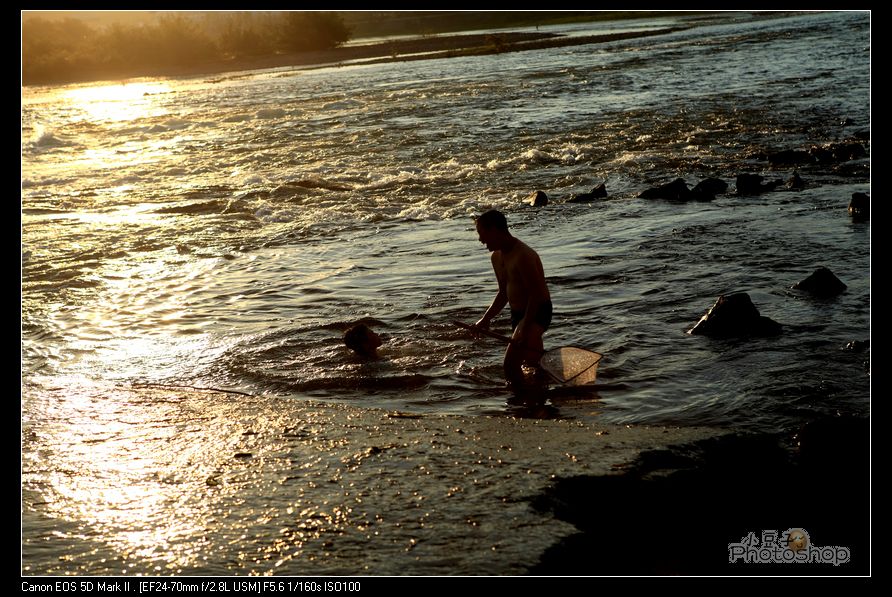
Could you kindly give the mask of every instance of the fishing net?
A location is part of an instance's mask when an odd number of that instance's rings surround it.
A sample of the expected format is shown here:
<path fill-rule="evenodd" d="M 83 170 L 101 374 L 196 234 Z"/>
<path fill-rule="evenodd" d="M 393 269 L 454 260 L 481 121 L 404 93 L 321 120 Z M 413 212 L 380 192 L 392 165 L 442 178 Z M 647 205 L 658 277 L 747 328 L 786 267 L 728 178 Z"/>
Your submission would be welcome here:
<path fill-rule="evenodd" d="M 598 353 L 574 347 L 563 347 L 546 352 L 542 357 L 539 363 L 540 367 L 560 383 L 577 386 L 594 384 L 597 376 L 597 366 L 603 355 Z"/>

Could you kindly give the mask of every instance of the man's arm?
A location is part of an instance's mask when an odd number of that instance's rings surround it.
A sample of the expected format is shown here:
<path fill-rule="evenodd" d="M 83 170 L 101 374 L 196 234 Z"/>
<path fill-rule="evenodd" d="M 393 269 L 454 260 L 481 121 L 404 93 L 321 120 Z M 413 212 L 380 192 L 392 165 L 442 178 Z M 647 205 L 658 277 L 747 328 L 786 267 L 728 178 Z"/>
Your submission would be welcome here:
<path fill-rule="evenodd" d="M 501 270 L 501 256 L 497 256 L 494 252 L 491 257 L 492 266 L 496 276 L 499 288 L 498 293 L 481 319 L 477 321 L 474 325 L 478 327 L 488 328 L 491 320 L 500 313 L 508 301 L 507 292 L 506 290 L 504 276 Z"/>

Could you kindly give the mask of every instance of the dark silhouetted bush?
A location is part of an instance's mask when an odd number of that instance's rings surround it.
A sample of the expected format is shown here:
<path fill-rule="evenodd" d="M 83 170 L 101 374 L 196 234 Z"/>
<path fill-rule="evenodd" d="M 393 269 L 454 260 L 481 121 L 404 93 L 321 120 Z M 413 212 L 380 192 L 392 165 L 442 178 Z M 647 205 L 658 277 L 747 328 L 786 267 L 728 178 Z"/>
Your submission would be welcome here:
<path fill-rule="evenodd" d="M 288 12 L 281 15 L 278 40 L 282 49 L 290 51 L 300 51 L 330 49 L 340 45 L 349 39 L 349 31 L 340 16 L 334 13 L 304 12 Z"/>

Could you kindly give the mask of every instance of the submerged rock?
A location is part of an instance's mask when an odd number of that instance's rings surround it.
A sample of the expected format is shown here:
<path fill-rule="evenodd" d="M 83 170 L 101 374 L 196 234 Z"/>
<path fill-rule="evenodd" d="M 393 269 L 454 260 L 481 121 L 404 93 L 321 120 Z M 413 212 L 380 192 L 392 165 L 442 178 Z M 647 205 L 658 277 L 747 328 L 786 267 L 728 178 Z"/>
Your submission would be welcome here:
<path fill-rule="evenodd" d="M 689 192 L 691 193 L 687 196 L 687 200 L 694 201 L 713 201 L 715 198 L 715 193 L 706 190 L 698 185 Z"/>
<path fill-rule="evenodd" d="M 786 188 L 793 190 L 800 190 L 805 188 L 805 182 L 800 176 L 798 172 L 794 171 L 792 176 L 786 183 Z"/>
<path fill-rule="evenodd" d="M 645 190 L 638 195 L 639 198 L 656 199 L 683 200 L 691 192 L 686 183 L 683 179 L 679 178 L 672 182 Z"/>
<path fill-rule="evenodd" d="M 736 179 L 736 187 L 738 195 L 744 195 L 759 194 L 763 178 L 761 175 L 751 174 L 743 173 L 745 174 L 739 174 Z"/>
<path fill-rule="evenodd" d="M 854 340 L 847 343 L 843 348 L 843 350 L 850 351 L 858 353 L 863 352 L 869 348 L 869 340 Z"/>
<path fill-rule="evenodd" d="M 817 296 L 827 297 L 837 295 L 846 290 L 847 286 L 842 282 L 826 267 L 820 267 L 812 274 L 805 279 L 796 284 L 791 288 L 805 291 Z"/>
<path fill-rule="evenodd" d="M 638 195 L 639 198 L 654 199 L 663 199 L 676 201 L 699 200 L 711 200 L 715 198 L 712 194 L 701 189 L 693 191 L 689 189 L 686 182 L 683 179 L 679 178 L 672 182 L 657 187 L 653 187 L 644 191 Z"/>
<path fill-rule="evenodd" d="M 866 156 L 866 150 L 862 144 L 853 142 L 846 143 L 832 143 L 829 148 L 835 160 L 840 161 L 846 161 L 859 158 Z"/>
<path fill-rule="evenodd" d="M 742 336 L 767 336 L 781 334 L 781 325 L 767 317 L 761 315 L 747 294 L 743 292 L 720 296 L 716 302 L 709 310 L 687 333 L 694 335 L 704 335 L 716 338 Z"/>
<path fill-rule="evenodd" d="M 870 215 L 870 200 L 869 196 L 863 193 L 853 193 L 851 200 L 848 207 L 848 214 L 856 221 L 865 221 L 869 219 Z"/>
<path fill-rule="evenodd" d="M 809 153 L 814 157 L 817 162 L 822 163 L 828 163 L 833 161 L 833 157 L 831 151 L 823 147 L 814 146 L 809 149 Z"/>
<path fill-rule="evenodd" d="M 866 156 L 866 151 L 863 145 L 857 142 L 841 142 L 839 143 L 834 143 L 824 146 L 814 146 L 809 149 L 809 154 L 813 156 L 817 162 L 824 163 L 828 163 L 846 161 Z"/>
<path fill-rule="evenodd" d="M 545 192 L 539 190 L 529 196 L 525 201 L 526 202 L 535 207 L 539 207 L 548 205 L 548 198 Z"/>
<path fill-rule="evenodd" d="M 721 179 L 710 177 L 701 181 L 694 187 L 693 192 L 706 193 L 712 195 L 724 193 L 728 190 L 728 184 Z"/>
<path fill-rule="evenodd" d="M 570 203 L 578 203 L 589 202 L 599 198 L 606 198 L 608 195 L 604 182 L 598 186 L 592 189 L 590 193 L 583 193 L 572 196 L 567 202 Z"/>
<path fill-rule="evenodd" d="M 815 157 L 805 150 L 784 150 L 778 152 L 767 154 L 767 160 L 772 164 L 780 164 L 784 165 L 795 164 L 806 164 L 815 162 Z"/>
<path fill-rule="evenodd" d="M 736 176 L 736 187 L 738 195 L 756 195 L 773 190 L 777 187 L 784 183 L 782 180 L 775 180 L 767 183 L 763 183 L 764 177 L 757 174 L 743 173 Z"/>

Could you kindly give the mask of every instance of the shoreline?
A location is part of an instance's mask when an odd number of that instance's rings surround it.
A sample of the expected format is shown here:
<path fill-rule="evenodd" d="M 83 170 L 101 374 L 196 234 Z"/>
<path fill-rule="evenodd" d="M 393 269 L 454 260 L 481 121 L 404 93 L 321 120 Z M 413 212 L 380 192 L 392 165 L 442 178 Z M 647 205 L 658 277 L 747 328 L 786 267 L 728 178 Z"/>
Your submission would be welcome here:
<path fill-rule="evenodd" d="M 666 34 L 691 28 L 682 26 L 643 31 L 570 37 L 551 33 L 496 32 L 484 34 L 469 34 L 402 40 L 305 52 L 228 59 L 180 67 L 167 67 L 105 73 L 86 72 L 78 76 L 23 83 L 23 87 L 34 87 L 121 81 L 140 78 L 195 77 L 259 70 L 293 67 L 300 69 L 311 69 L 364 64 L 375 64 L 469 56 L 475 56 L 604 43 Z"/>
<path fill-rule="evenodd" d="M 777 435 L 745 436 L 726 429 L 591 424 L 573 420 L 451 415 L 423 415 L 330 403 L 194 390 L 82 387 L 59 391 L 86 407 L 67 429 L 53 429 L 65 440 L 58 448 L 47 444 L 43 423 L 23 420 L 22 575 L 132 575 L 464 575 L 863 574 L 869 572 L 869 502 L 863 498 L 870 479 L 863 455 L 865 420 L 832 421 L 800 434 L 801 454 L 792 454 Z M 799 526 L 809 531 L 814 545 L 840 545 L 851 549 L 852 562 L 836 565 L 728 564 L 728 543 L 778 525 Z"/>
<path fill-rule="evenodd" d="M 63 409 L 78 408 L 77 414 L 49 429 L 40 421 L 23 417 L 22 520 L 23 575 L 243 574 L 508 575 L 527 574 L 547 548 L 575 531 L 571 524 L 532 509 L 529 501 L 558 476 L 611 474 L 633 460 L 641 451 L 706 438 L 717 433 L 711 429 L 596 425 L 569 420 L 449 415 L 425 415 L 268 396 L 247 396 L 209 391 L 91 386 L 58 390 Z M 157 548 L 160 538 L 174 537 L 178 540 Z"/>

